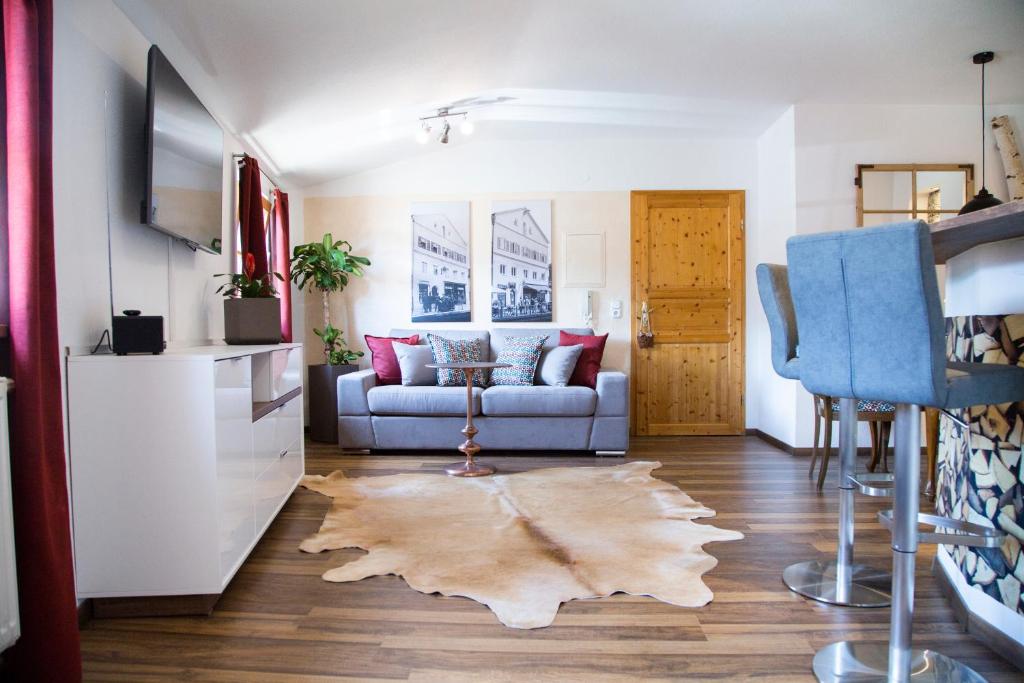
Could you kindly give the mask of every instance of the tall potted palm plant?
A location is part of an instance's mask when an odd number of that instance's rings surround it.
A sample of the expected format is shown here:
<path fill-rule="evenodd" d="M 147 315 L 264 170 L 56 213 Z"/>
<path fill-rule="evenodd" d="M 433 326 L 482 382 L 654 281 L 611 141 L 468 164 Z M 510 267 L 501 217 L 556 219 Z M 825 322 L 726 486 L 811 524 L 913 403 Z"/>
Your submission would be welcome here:
<path fill-rule="evenodd" d="M 323 329 L 314 328 L 314 332 L 323 342 L 324 363 L 308 366 L 308 395 L 310 410 L 310 439 L 323 442 L 337 442 L 337 377 L 359 369 L 353 362 L 363 356 L 363 352 L 351 350 L 347 345 L 340 331 L 332 325 L 330 320 L 329 297 L 331 293 L 343 291 L 351 277 L 361 277 L 371 260 L 351 253 L 352 245 L 344 240 L 334 241 L 332 234 L 328 232 L 321 241 L 295 246 L 291 263 L 290 277 L 300 290 L 317 291 L 322 295 Z"/>

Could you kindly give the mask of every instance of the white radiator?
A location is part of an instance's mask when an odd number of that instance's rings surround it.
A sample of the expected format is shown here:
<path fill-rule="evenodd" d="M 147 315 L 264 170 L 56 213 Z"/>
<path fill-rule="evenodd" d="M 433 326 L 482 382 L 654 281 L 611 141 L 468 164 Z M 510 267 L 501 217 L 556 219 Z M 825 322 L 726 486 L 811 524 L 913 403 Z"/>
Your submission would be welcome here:
<path fill-rule="evenodd" d="M 0 377 L 0 652 L 15 642 L 20 634 L 20 629 L 16 571 L 12 508 L 7 396 L 9 381 Z"/>

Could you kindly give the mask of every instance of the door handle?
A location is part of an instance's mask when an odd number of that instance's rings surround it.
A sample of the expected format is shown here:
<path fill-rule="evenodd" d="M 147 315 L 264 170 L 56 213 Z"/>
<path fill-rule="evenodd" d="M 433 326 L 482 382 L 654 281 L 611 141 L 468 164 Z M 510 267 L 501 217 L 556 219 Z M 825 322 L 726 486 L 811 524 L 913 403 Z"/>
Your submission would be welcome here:
<path fill-rule="evenodd" d="M 637 336 L 638 347 L 644 349 L 654 347 L 654 337 L 650 323 L 650 307 L 645 299 L 642 303 L 639 318 L 639 326 Z"/>

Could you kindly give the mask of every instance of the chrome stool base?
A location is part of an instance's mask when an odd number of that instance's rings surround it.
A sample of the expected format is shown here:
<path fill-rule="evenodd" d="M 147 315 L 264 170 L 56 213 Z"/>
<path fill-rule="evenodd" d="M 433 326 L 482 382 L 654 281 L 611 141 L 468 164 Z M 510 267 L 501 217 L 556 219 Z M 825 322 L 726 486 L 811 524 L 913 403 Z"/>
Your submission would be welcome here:
<path fill-rule="evenodd" d="M 887 670 L 889 652 L 887 643 L 873 643 L 842 641 L 827 646 L 816 653 L 813 662 L 813 672 L 821 683 L 885 683 L 889 680 Z M 985 683 L 985 679 L 977 672 L 956 660 L 931 650 L 915 650 L 910 650 L 911 664 L 911 677 L 908 683 Z"/>
<path fill-rule="evenodd" d="M 840 595 L 836 581 L 837 564 L 835 560 L 821 561 L 813 560 L 790 565 L 783 571 L 783 581 L 790 590 L 808 598 L 833 605 L 856 607 L 889 607 L 891 600 L 891 586 L 892 578 L 890 572 L 859 564 L 850 565 L 851 579 L 846 595 Z"/>

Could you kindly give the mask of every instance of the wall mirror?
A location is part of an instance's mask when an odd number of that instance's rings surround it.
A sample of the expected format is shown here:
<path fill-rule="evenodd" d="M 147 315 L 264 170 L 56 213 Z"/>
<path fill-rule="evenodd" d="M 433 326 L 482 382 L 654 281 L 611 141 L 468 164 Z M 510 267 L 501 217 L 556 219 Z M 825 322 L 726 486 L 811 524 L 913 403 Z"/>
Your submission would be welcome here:
<path fill-rule="evenodd" d="M 956 215 L 960 209 L 974 193 L 974 164 L 858 164 L 857 169 L 857 217 L 859 226 L 866 227 L 907 220 L 918 219 L 931 223 Z"/>

